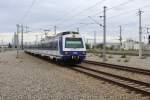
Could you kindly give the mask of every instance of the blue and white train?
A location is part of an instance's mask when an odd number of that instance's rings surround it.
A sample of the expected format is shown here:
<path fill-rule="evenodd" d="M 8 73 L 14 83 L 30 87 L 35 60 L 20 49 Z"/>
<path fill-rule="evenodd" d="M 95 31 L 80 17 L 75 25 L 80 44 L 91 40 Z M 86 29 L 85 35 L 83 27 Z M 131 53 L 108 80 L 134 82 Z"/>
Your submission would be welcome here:
<path fill-rule="evenodd" d="M 86 49 L 85 42 L 82 36 L 77 32 L 72 32 L 68 31 L 70 32 L 64 32 L 60 33 L 53 37 L 50 37 L 41 41 L 41 43 L 37 45 L 26 45 L 25 48 L 25 52 L 26 52 L 38 55 L 43 56 L 49 57 L 50 59 L 58 61 L 62 61 L 66 63 L 77 64 L 79 64 L 85 59 L 86 55 Z"/>

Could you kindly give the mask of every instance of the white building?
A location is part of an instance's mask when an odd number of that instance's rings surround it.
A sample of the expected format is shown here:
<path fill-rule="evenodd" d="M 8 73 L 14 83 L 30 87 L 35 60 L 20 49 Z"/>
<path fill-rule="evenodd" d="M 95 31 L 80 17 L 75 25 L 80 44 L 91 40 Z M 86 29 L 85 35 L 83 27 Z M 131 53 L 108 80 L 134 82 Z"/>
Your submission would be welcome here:
<path fill-rule="evenodd" d="M 106 43 L 106 47 L 114 49 L 120 49 L 120 43 Z"/>
<path fill-rule="evenodd" d="M 123 41 L 122 49 L 123 48 L 126 50 L 139 50 L 139 42 L 135 41 L 131 39 L 127 39 L 124 43 Z M 143 42 L 142 44 L 142 48 L 144 49 L 145 48 L 145 44 Z"/>

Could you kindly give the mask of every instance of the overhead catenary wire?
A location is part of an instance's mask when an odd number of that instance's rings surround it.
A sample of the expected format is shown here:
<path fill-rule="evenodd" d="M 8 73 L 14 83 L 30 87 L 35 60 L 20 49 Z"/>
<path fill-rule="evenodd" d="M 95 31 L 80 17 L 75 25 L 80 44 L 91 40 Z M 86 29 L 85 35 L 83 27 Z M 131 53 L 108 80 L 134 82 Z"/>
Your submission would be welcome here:
<path fill-rule="evenodd" d="M 33 0 L 31 4 L 28 8 L 24 15 L 23 16 L 20 20 L 20 22 L 23 22 L 28 16 L 31 11 L 31 10 L 36 2 L 38 0 Z"/>
<path fill-rule="evenodd" d="M 127 13 L 128 12 L 132 12 L 133 10 L 137 10 L 138 9 L 133 9 L 132 11 L 127 11 L 115 16 L 110 17 L 107 19 L 111 18 L 110 19 L 113 17 L 115 17 L 123 15 Z M 150 5 L 147 5 L 145 6 L 139 8 L 146 8 L 150 7 Z M 125 24 L 123 25 L 127 25 L 131 24 L 132 23 L 131 22 L 129 24 Z M 137 23 L 136 22 L 132 22 L 133 23 Z"/>
<path fill-rule="evenodd" d="M 112 9 L 117 8 L 121 6 L 123 6 L 132 2 L 136 0 L 129 0 L 127 1 L 126 1 L 117 5 L 107 9 L 107 11 Z"/>
<path fill-rule="evenodd" d="M 23 17 L 21 18 L 20 22 L 22 23 L 28 16 L 36 1 L 37 0 L 33 0 L 30 6 L 27 10 Z M 102 0 L 93 5 L 85 9 L 80 12 L 76 13 L 76 15 L 75 14 L 71 16 L 74 17 L 79 14 L 80 13 L 87 11 L 90 9 L 94 8 L 94 7 L 100 3 L 103 3 L 101 2 L 105 1 L 107 0 Z M 64 21 L 63 19 L 63 22 L 61 20 L 62 24 L 65 20 L 67 20 L 66 18 Z M 59 25 L 60 27 L 61 22 Z M 67 15 L 69 15 L 68 13 Z M 72 11 L 71 12 L 72 14 Z M 55 25 L 56 25 L 56 24 L 55 23 Z"/>
<path fill-rule="evenodd" d="M 107 10 L 107 11 L 121 6 L 131 3 L 131 2 L 135 0 L 129 0 L 127 1 L 126 1 L 117 5 L 110 8 L 105 9 Z M 93 15 L 93 16 L 99 14 L 103 12 L 103 11 L 100 12 Z M 90 10 L 88 8 L 86 9 L 85 10 Z M 97 5 L 99 3 L 94 4 Z M 80 13 L 82 13 L 81 11 Z M 78 15 L 77 13 L 76 15 Z M 73 15 L 72 17 L 74 17 Z M 104 1 L 105 1 L 106 0 L 104 0 Z M 103 1 L 102 0 L 102 2 L 103 2 Z M 94 8 L 94 5 L 93 6 Z M 89 6 L 89 8 L 90 8 L 90 7 Z M 84 9 L 83 11 L 84 12 Z M 86 17 L 87 17 L 87 16 L 86 15 Z M 92 17 L 92 16 L 91 15 L 91 17 Z"/>
<path fill-rule="evenodd" d="M 65 19 L 63 20 L 56 24 L 60 24 L 59 25 L 63 23 L 67 20 L 74 18 L 87 11 L 95 7 L 99 4 L 101 4 L 105 1 L 107 0 L 102 0 L 89 7 L 84 9 L 81 11 L 77 13 L 72 15 L 72 16 L 69 17 L 71 18 Z M 71 13 L 72 13 L 72 12 L 71 11 Z"/>
<path fill-rule="evenodd" d="M 114 18 L 118 18 L 116 17 L 121 16 L 127 13 L 130 13 L 136 10 L 138 10 L 138 8 L 134 9 L 127 11 L 124 12 L 113 16 L 106 18 L 109 20 Z M 150 5 L 145 5 L 143 6 L 139 8 L 146 8 L 150 7 Z M 121 25 L 125 26 L 123 25 L 128 25 L 132 23 L 136 23 L 134 22 L 129 22 L 131 23 L 121 24 Z M 128 2 L 119 4 L 119 6 L 124 4 L 128 4 L 126 3 Z M 115 6 L 113 7 L 111 7 L 111 9 L 116 8 Z"/>
<path fill-rule="evenodd" d="M 107 9 L 107 11 L 121 6 L 128 4 L 134 1 L 135 0 L 129 0 L 127 1 L 126 1 L 117 5 Z M 100 12 L 95 14 L 95 15 L 98 14 L 102 13 L 103 11 Z M 71 16 L 71 18 L 74 18 L 76 16 Z M 73 25 L 69 25 L 67 26 L 71 26 Z M 88 17 L 86 16 L 87 17 L 82 17 L 84 18 Z M 63 23 L 62 21 L 61 25 Z M 91 15 L 90 17 L 92 17 Z M 65 21 L 66 21 L 66 20 L 65 19 Z"/>
<path fill-rule="evenodd" d="M 132 12 L 136 12 L 139 8 L 144 9 L 145 8 L 149 8 L 150 6 L 150 5 L 144 5 L 144 6 L 134 9 L 127 11 L 124 12 L 117 15 L 115 15 L 111 17 L 108 18 L 108 20 L 110 20 L 114 18 L 117 18 L 118 16 L 122 16 L 128 13 L 128 14 Z M 138 23 L 136 21 L 132 21 L 132 22 L 121 24 L 122 26 L 126 26 L 134 23 Z M 134 26 L 135 26 L 135 25 L 134 24 Z"/>
<path fill-rule="evenodd" d="M 127 3 L 132 1 L 134 0 L 129 0 L 116 6 L 114 6 L 110 8 L 108 8 L 108 10 L 113 9 L 117 7 L 124 6 L 122 5 L 129 4 Z M 88 9 L 87 10 L 88 12 Z M 109 19 L 109 18 L 108 17 L 108 19 Z M 71 25 L 70 24 L 70 26 L 71 26 Z"/>
<path fill-rule="evenodd" d="M 101 3 L 107 0 L 102 0 L 89 7 L 71 16 L 71 18 L 74 18 L 83 13 L 93 8 L 99 4 L 99 3 L 103 4 Z M 30 12 L 32 8 L 36 1 L 37 0 L 33 0 L 32 4 L 31 5 L 22 19 L 24 20 L 28 15 Z M 128 1 L 132 1 L 134 0 L 130 0 L 125 2 L 119 4 L 119 5 L 111 7 L 110 9 L 116 8 L 116 7 L 124 5 L 128 3 L 130 2 Z M 66 20 L 70 20 L 68 19 L 66 19 L 62 21 L 59 25 L 63 24 Z M 71 13 L 72 13 L 72 12 L 71 11 Z"/>
<path fill-rule="evenodd" d="M 108 20 L 111 19 L 115 18 L 119 16 L 121 16 L 125 14 L 130 13 L 134 11 L 137 11 L 138 9 L 137 7 L 136 9 L 132 9 L 128 11 L 123 12 L 119 14 L 109 17 L 108 16 Z M 146 5 L 142 7 L 140 7 L 141 9 L 150 7 L 150 5 Z"/>
<path fill-rule="evenodd" d="M 81 2 L 80 5 L 79 5 L 75 7 L 70 10 L 69 10 L 62 15 L 67 16 L 65 15 L 69 16 L 67 15 L 72 15 L 72 11 L 73 12 L 78 8 L 81 6 Z M 63 19 L 62 18 L 58 18 L 57 21 L 58 22 L 62 21 Z M 89 0 L 89 1 L 90 1 L 91 0 Z"/>
<path fill-rule="evenodd" d="M 114 7 L 107 8 L 107 11 L 111 10 L 115 8 L 119 8 L 118 7 L 126 5 L 136 0 L 129 0 L 127 1 L 126 1 L 117 5 L 113 6 Z M 91 16 L 91 17 L 97 15 L 101 13 L 103 13 L 103 11 L 99 12 L 98 12 L 92 15 Z"/>

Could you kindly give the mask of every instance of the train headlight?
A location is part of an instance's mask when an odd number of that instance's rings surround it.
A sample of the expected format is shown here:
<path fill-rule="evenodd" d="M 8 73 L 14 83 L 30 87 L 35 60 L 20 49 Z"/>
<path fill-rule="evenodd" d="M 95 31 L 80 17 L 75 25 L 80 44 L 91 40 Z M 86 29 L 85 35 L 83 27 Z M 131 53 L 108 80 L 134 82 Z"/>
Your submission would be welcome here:
<path fill-rule="evenodd" d="M 67 51 L 64 52 L 67 56 L 68 52 Z"/>

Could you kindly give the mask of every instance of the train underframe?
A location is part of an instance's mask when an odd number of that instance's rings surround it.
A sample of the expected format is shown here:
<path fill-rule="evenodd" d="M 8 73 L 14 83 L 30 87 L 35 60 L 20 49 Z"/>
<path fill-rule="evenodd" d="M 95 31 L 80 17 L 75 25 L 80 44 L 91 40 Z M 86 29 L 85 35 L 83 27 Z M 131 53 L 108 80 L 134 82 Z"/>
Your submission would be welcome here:
<path fill-rule="evenodd" d="M 69 56 L 63 56 L 61 59 L 61 61 L 65 62 L 63 63 L 74 64 L 78 64 L 83 63 L 81 62 L 85 59 L 85 55 L 80 56 L 82 55 L 71 55 Z"/>

